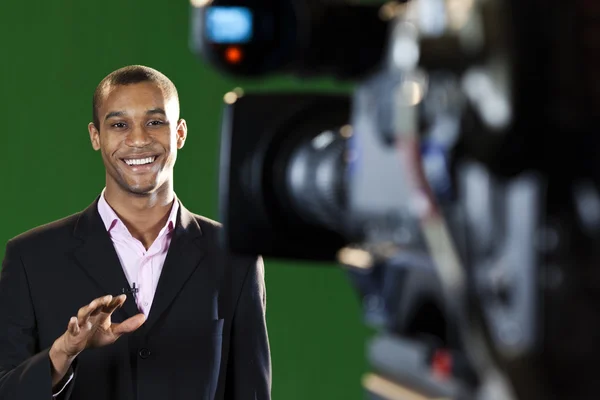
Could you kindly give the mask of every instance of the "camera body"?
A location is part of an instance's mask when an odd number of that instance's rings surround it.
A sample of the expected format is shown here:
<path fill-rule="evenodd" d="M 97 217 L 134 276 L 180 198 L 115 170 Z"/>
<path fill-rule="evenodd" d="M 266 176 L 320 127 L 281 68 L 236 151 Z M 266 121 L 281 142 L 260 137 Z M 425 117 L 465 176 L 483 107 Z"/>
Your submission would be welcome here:
<path fill-rule="evenodd" d="M 352 4 L 337 0 L 282 1 L 276 0 L 209 0 L 191 8 L 191 48 L 194 53 L 199 54 L 216 68 L 229 75 L 259 78 L 276 73 L 292 73 L 299 76 L 308 77 L 330 75 L 343 79 L 356 79 L 372 71 L 385 49 L 387 41 L 386 24 L 382 24 L 379 15 L 380 6 Z"/>
<path fill-rule="evenodd" d="M 600 166 L 592 151 L 600 144 L 595 131 L 600 95 L 582 66 L 588 56 L 573 44 L 588 41 L 572 29 L 577 20 L 590 31 L 591 20 L 575 17 L 595 14 L 580 3 L 503 0 L 413 1 L 363 5 L 332 1 L 216 0 L 192 8 L 192 50 L 226 75 L 260 78 L 268 74 L 285 73 L 306 78 L 329 75 L 355 83 L 352 94 L 296 93 L 230 94 L 223 113 L 219 196 L 224 245 L 232 252 L 295 260 L 335 261 L 345 268 L 365 307 L 365 321 L 382 332 L 368 346 L 373 373 L 365 377 L 364 388 L 374 400 L 412 394 L 461 399 L 529 399 L 594 398 L 599 381 L 581 371 L 594 366 L 599 350 L 593 339 L 600 331 L 594 306 L 600 232 Z M 454 366 L 439 372 L 440 358 Z"/>

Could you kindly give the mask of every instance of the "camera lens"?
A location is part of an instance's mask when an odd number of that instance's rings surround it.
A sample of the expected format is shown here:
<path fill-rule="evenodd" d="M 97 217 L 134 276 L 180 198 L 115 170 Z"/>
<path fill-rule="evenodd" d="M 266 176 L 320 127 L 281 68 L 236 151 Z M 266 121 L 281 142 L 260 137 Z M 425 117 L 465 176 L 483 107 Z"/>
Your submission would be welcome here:
<path fill-rule="evenodd" d="M 225 246 L 233 252 L 285 258 L 334 261 L 340 248 L 349 243 L 346 231 L 347 218 L 346 149 L 351 134 L 347 125 L 350 119 L 351 99 L 347 94 L 304 93 L 278 94 L 247 93 L 226 106 L 222 128 L 220 188 L 220 217 L 225 227 L 223 236 Z"/>
<path fill-rule="evenodd" d="M 316 222 L 335 231 L 342 231 L 343 212 L 346 208 L 344 179 L 346 139 L 339 129 L 334 130 L 326 130 L 309 139 L 302 142 L 291 155 L 285 172 L 287 189 L 294 207 L 307 222 Z"/>
<path fill-rule="evenodd" d="M 346 210 L 346 188 L 345 177 L 348 130 L 346 126 L 348 115 L 346 109 L 337 110 L 330 105 L 322 104 L 321 112 L 315 113 L 316 107 L 299 119 L 295 119 L 280 129 L 285 134 L 277 135 L 283 140 L 274 143 L 272 147 L 274 156 L 272 162 L 266 161 L 267 170 L 271 177 L 272 187 L 277 209 L 281 210 L 287 220 L 322 227 L 335 232 L 344 232 L 344 217 Z"/>

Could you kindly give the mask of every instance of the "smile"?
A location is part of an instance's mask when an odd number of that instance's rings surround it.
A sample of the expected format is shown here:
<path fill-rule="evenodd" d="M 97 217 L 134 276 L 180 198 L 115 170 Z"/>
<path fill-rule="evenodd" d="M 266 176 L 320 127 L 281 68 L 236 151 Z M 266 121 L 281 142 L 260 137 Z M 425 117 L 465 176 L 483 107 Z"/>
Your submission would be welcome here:
<path fill-rule="evenodd" d="M 123 159 L 123 160 L 127 165 L 132 166 L 140 166 L 152 164 L 156 159 L 158 157 L 154 156 L 150 156 L 152 157 L 141 158 L 137 158 Z"/>

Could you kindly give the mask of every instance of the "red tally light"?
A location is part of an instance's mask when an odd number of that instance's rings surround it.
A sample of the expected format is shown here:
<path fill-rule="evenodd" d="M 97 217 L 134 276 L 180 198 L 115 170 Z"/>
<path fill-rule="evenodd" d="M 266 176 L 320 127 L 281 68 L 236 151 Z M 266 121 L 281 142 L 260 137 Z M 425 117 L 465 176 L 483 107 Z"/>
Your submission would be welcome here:
<path fill-rule="evenodd" d="M 243 53 L 241 49 L 239 47 L 235 46 L 231 46 L 226 48 L 225 53 L 225 58 L 228 63 L 233 64 L 235 64 L 240 63 L 243 57 Z"/>
<path fill-rule="evenodd" d="M 439 349 L 435 351 L 432 361 L 432 371 L 434 376 L 441 379 L 447 379 L 451 377 L 452 373 L 452 357 L 449 351 Z"/>

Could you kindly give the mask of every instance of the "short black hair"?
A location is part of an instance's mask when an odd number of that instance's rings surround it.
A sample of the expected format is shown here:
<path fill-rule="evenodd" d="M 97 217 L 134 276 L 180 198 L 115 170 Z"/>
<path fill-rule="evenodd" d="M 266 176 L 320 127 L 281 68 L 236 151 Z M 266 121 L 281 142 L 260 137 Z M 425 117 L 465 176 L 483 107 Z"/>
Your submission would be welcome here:
<path fill-rule="evenodd" d="M 102 102 L 105 91 L 111 87 L 121 85 L 126 85 L 147 82 L 152 82 L 161 88 L 167 98 L 175 97 L 178 102 L 178 93 L 176 87 L 170 79 L 162 73 L 152 68 L 141 65 L 130 65 L 119 69 L 112 72 L 103 79 L 97 86 L 93 96 L 93 122 L 97 130 L 100 130 L 100 123 L 98 114 L 98 110 Z"/>

